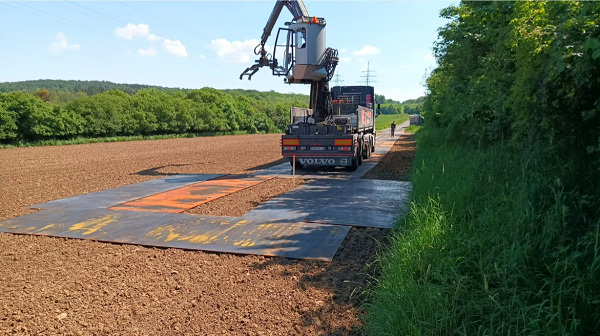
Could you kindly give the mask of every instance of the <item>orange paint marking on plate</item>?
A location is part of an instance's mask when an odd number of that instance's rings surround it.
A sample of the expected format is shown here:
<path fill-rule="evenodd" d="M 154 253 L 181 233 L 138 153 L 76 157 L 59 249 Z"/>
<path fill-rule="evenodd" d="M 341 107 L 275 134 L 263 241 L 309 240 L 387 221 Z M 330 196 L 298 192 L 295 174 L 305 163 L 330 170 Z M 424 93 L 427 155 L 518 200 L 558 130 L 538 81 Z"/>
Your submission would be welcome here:
<path fill-rule="evenodd" d="M 153 195 L 135 200 L 108 208 L 114 210 L 144 211 L 152 212 L 180 213 L 197 206 L 253 186 L 274 178 L 271 176 L 230 175 L 214 179 L 204 181 L 180 188 Z"/>

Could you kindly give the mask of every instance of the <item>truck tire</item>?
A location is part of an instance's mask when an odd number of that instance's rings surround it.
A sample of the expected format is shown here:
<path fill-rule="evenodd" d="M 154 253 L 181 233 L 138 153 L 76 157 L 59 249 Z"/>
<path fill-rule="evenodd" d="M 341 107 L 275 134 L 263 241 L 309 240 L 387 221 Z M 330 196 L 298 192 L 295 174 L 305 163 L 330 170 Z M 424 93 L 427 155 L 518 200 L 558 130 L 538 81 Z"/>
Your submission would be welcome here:
<path fill-rule="evenodd" d="M 304 167 L 300 162 L 296 161 L 296 169 L 302 169 Z M 289 162 L 291 167 L 293 168 L 294 164 L 293 160 L 290 160 Z"/>
<path fill-rule="evenodd" d="M 362 159 L 368 159 L 369 155 L 369 150 L 370 146 L 368 138 L 369 137 L 365 138 L 364 137 L 362 148 Z"/>
<path fill-rule="evenodd" d="M 349 166 L 348 165 L 347 170 L 352 171 L 356 171 L 358 167 L 357 159 L 355 158 L 354 157 L 351 161 L 351 166 Z"/>
<path fill-rule="evenodd" d="M 372 149 L 373 145 L 372 146 L 373 138 L 372 136 L 369 136 L 368 139 L 366 146 L 367 159 L 369 159 L 371 156 Z"/>
<path fill-rule="evenodd" d="M 362 138 L 359 142 L 359 145 L 357 149 L 356 161 L 358 166 L 362 165 L 363 159 L 363 150 L 364 144 Z"/>

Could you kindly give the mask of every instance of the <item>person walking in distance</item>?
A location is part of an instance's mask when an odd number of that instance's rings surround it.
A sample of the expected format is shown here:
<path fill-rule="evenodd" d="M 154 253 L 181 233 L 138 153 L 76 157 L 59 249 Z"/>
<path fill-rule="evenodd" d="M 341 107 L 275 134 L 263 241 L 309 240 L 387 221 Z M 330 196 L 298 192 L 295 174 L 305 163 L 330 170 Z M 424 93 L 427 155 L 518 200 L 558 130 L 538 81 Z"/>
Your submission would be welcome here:
<path fill-rule="evenodd" d="M 393 137 L 395 133 L 396 125 L 394 120 L 391 125 L 391 136 Z"/>

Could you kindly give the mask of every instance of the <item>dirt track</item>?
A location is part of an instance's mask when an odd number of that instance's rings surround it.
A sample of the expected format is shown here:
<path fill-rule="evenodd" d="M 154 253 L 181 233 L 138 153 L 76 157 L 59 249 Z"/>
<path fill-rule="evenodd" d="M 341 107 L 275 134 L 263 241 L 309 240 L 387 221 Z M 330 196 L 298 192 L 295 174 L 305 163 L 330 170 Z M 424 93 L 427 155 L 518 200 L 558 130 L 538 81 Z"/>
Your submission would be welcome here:
<path fill-rule="evenodd" d="M 0 334 L 77 335 L 337 335 L 356 334 L 355 326 L 360 324 L 359 294 L 369 280 L 378 240 L 384 240 L 384 231 L 376 229 L 352 229 L 332 263 L 209 253 L 108 244 L 82 240 L 0 234 Z M 28 205 L 151 179 L 169 174 L 184 173 L 238 173 L 251 171 L 279 160 L 278 134 L 246 136 L 182 139 L 0 150 L 0 218 L 14 217 L 29 212 Z"/>
<path fill-rule="evenodd" d="M 368 172 L 363 178 L 368 179 L 393 180 L 408 181 L 410 171 L 414 159 L 416 146 L 415 135 L 410 133 L 401 133 L 395 143 L 395 146 L 390 149 L 386 156 L 382 158 L 381 162 Z"/>

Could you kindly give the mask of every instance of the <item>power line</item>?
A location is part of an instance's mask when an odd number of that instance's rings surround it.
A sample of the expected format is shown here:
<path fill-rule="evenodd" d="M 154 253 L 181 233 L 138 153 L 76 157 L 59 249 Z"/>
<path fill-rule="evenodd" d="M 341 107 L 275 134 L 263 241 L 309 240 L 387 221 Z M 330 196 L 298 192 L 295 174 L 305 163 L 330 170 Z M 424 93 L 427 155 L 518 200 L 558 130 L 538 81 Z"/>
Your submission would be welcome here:
<path fill-rule="evenodd" d="M 53 21 L 93 33 L 99 35 L 105 38 L 110 38 L 117 41 L 122 42 L 122 39 L 116 37 L 112 34 L 94 27 L 77 22 L 44 10 L 39 9 L 19 2 L 12 2 L 11 4 L 4 2 L 0 2 L 0 5 L 4 5 L 16 9 Z M 75 3 L 70 3 L 62 4 L 54 1 L 55 4 L 105 22 L 112 24 L 113 23 L 96 15 L 100 15 L 125 25 L 125 22 L 118 19 L 113 16 L 106 14 L 92 8 Z M 221 64 L 211 61 L 207 62 L 219 68 L 225 69 L 238 70 L 229 64 Z M 122 2 L 118 2 L 122 5 L 146 15 L 159 19 L 155 16 Z M 213 53 L 210 49 L 188 42 L 185 44 L 193 46 L 206 52 Z M 134 40 L 129 40 L 128 43 L 133 43 L 139 46 L 148 47 L 146 45 Z M 89 12 L 93 12 L 97 14 L 87 13 L 73 7 L 75 5 Z M 198 36 L 208 38 L 188 29 L 187 30 L 191 33 Z M 166 36 L 156 33 L 152 33 L 163 38 L 168 39 Z"/>
<path fill-rule="evenodd" d="M 156 19 L 160 19 L 160 18 L 146 12 L 132 6 L 127 4 L 126 3 L 121 1 L 116 1 L 120 4 L 134 10 L 146 15 L 152 17 Z"/>
<path fill-rule="evenodd" d="M 113 23 L 109 21 L 91 14 L 72 7 L 71 6 L 67 6 L 67 4 L 71 5 L 70 3 L 66 3 L 64 4 L 54 1 L 53 2 L 54 4 L 59 5 L 66 8 L 92 17 L 98 20 L 109 23 L 109 24 L 113 24 Z"/>
<path fill-rule="evenodd" d="M 344 82 L 344 80 L 340 80 L 339 78 L 339 76 L 340 78 L 339 73 L 336 73 L 334 81 L 335 85 L 335 86 L 339 86 L 341 85 L 339 84 Z"/>
<path fill-rule="evenodd" d="M 370 62 L 368 62 L 367 70 L 361 71 L 367 75 L 360 76 L 361 78 L 365 78 L 365 80 L 361 82 L 366 84 L 366 86 L 370 86 L 370 83 L 374 83 L 379 81 L 375 80 L 371 80 L 371 78 L 375 78 L 378 76 L 376 75 L 371 74 L 375 72 L 375 71 L 370 69 Z"/>
<path fill-rule="evenodd" d="M 122 40 L 118 39 L 111 34 L 101 30 L 91 27 L 86 26 L 75 21 L 67 19 L 49 12 L 38 9 L 21 3 L 15 2 L 11 4 L 4 2 L 0 2 L 1 5 L 4 5 L 32 14 L 42 17 L 46 19 L 64 24 L 98 35 L 102 35 L 102 37 L 109 38 L 119 41 Z M 26 7 L 24 8 L 13 6 L 15 4 Z M 141 45 L 137 41 L 132 41 L 135 43 Z M 31 9 L 32 10 L 25 9 L 27 8 Z"/>
<path fill-rule="evenodd" d="M 22 45 L 28 45 L 17 39 L 4 35 L 0 34 L 0 40 L 4 40 L 5 41 Z"/>
<path fill-rule="evenodd" d="M 122 23 L 123 21 L 116 18 L 112 16 L 101 12 L 94 9 L 75 2 L 69 2 L 69 4 L 77 6 L 86 10 L 90 12 L 93 12 L 108 18 L 112 20 L 117 22 Z"/>

